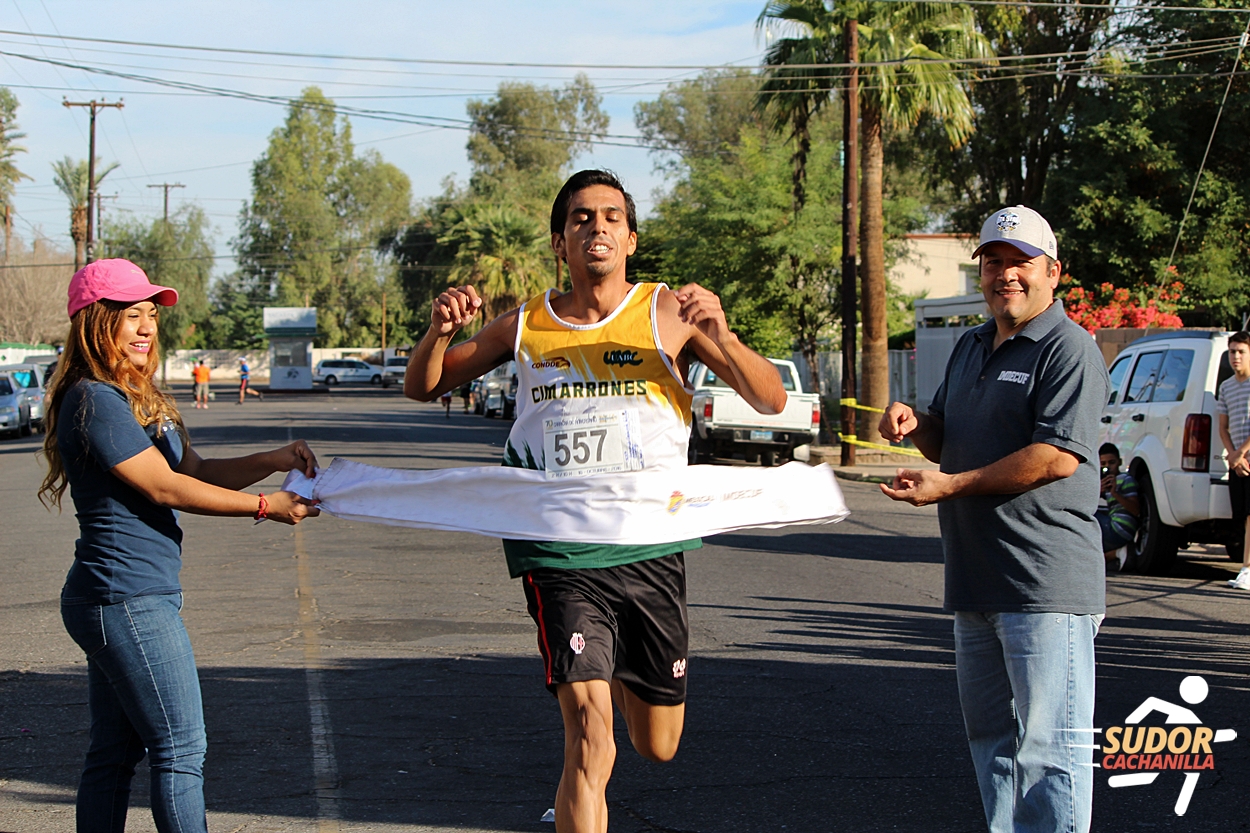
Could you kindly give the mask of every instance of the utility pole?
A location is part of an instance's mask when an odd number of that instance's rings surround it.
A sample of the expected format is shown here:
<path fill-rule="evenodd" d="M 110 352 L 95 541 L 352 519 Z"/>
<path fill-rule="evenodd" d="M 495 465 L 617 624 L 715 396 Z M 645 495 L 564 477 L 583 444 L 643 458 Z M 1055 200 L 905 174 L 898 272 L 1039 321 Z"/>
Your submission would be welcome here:
<path fill-rule="evenodd" d="M 63 105 L 67 107 L 87 107 L 90 111 L 89 152 L 88 167 L 87 220 L 86 243 L 86 259 L 88 263 L 94 260 L 94 239 L 93 212 L 95 197 L 95 129 L 97 112 L 103 108 L 112 107 L 121 110 L 125 104 L 121 101 L 111 103 L 103 101 L 75 102 L 63 99 Z"/>
<path fill-rule="evenodd" d="M 150 184 L 146 186 L 149 188 L 162 188 L 164 191 L 164 222 L 168 225 L 169 207 L 169 193 L 171 188 L 182 188 L 187 187 L 180 183 L 162 183 L 158 184 Z"/>
<path fill-rule="evenodd" d="M 119 198 L 119 194 L 109 195 L 102 195 L 96 194 L 96 228 L 102 238 L 103 226 L 102 220 L 103 210 L 103 200 L 115 200 Z"/>
<path fill-rule="evenodd" d="M 843 253 L 841 297 L 842 337 L 842 385 L 841 396 L 844 401 L 856 399 L 857 313 L 856 293 L 857 281 L 858 204 L 858 133 L 859 113 L 858 90 L 858 44 L 857 21 L 853 19 L 847 22 L 845 31 L 848 74 L 843 103 L 843 136 L 844 148 L 843 171 L 842 246 Z M 855 436 L 857 417 L 854 407 L 844 404 L 841 408 L 841 433 L 845 436 Z M 840 465 L 855 466 L 856 450 L 850 441 L 842 440 Z"/>
<path fill-rule="evenodd" d="M 381 343 L 383 366 L 386 362 L 386 349 L 387 345 L 386 332 L 387 319 L 386 318 L 386 292 L 383 290 L 381 294 Z"/>

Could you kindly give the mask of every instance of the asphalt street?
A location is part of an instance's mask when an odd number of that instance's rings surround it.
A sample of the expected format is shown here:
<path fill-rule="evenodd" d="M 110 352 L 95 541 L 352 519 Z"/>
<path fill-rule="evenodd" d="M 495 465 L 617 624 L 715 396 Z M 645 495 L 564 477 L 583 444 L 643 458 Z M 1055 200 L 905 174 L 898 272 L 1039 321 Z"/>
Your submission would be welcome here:
<path fill-rule="evenodd" d="M 297 527 L 183 515 L 185 618 L 197 651 L 208 723 L 207 800 L 213 833 L 277 831 L 551 831 L 539 818 L 551 805 L 560 772 L 562 736 L 558 707 L 542 685 L 542 667 L 520 585 L 509 579 L 497 539 L 316 519 Z M 956 695 L 951 617 L 942 611 L 942 560 L 936 511 L 893 504 L 873 484 L 842 482 L 853 515 L 840 525 L 718 535 L 687 555 L 692 632 L 687 729 L 676 761 L 662 766 L 640 760 L 617 721 L 618 763 L 608 794 L 614 832 L 899 831 L 958 833 L 985 829 Z M 1249 594 L 1225 587 L 1234 567 L 1216 548 L 1184 554 L 1172 577 L 1108 576 L 1108 615 L 1098 640 L 1097 727 L 1118 725 L 1149 696 L 1179 704 L 1178 685 L 1190 673 L 1205 677 L 1211 693 L 1192 708 L 1211 729 L 1236 728 L 1238 739 L 1218 744 L 1184 817 L 1172 811 L 1184 776 L 1173 771 L 1149 785 L 1112 789 L 1105 770 L 1096 770 L 1094 831 L 1230 831 L 1250 829 L 1244 802 L 1250 782 Z M 71 506 L 60 515 L 43 509 L 34 496 L 42 475 L 35 439 L 0 441 L 0 833 L 44 833 L 73 830 L 73 795 L 87 731 L 85 661 L 61 626 L 57 597 L 78 533 Z M 325 464 L 336 455 L 404 469 L 497 464 L 508 423 L 412 402 L 393 391 L 339 389 L 194 410 L 187 394 L 180 399 L 193 440 L 203 456 L 231 456 L 305 437 Z M 136 780 L 128 831 L 152 832 L 145 769 Z M 466 505 L 466 520 L 496 510 L 490 505 Z"/>

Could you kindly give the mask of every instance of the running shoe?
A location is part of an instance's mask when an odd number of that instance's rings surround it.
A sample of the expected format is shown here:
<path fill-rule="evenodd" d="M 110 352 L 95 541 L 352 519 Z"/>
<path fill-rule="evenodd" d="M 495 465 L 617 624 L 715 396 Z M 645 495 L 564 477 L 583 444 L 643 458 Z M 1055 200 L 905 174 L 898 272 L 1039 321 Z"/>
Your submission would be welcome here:
<path fill-rule="evenodd" d="M 1243 568 L 1236 578 L 1227 582 L 1230 587 L 1237 589 L 1250 590 L 1250 568 Z"/>

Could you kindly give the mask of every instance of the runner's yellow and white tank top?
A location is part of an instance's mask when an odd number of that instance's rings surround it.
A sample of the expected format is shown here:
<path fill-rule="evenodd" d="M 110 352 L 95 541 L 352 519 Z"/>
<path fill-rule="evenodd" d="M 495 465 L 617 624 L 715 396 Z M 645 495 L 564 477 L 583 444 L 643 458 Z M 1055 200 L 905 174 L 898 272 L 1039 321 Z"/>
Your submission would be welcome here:
<path fill-rule="evenodd" d="M 661 283 L 635 283 L 617 309 L 596 324 L 578 325 L 562 321 L 551 308 L 551 290 L 526 302 L 519 310 L 515 351 L 518 381 L 515 421 L 505 448 L 503 465 L 545 471 L 549 480 L 686 466 L 692 393 L 661 346 L 655 318 Z M 504 540 L 504 548 L 513 577 L 535 567 L 596 568 L 630 563 L 699 547 L 698 540 L 646 546 L 580 544 Z"/>

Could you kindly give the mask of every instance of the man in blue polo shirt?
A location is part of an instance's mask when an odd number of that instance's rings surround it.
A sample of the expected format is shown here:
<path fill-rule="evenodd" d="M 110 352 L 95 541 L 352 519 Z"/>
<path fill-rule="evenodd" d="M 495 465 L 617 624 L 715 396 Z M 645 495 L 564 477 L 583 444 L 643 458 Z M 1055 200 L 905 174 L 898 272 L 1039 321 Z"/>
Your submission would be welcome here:
<path fill-rule="evenodd" d="M 945 558 L 945 608 L 953 611 L 958 685 L 968 740 L 991 833 L 1088 831 L 1091 815 L 1095 637 L 1105 609 L 1100 527 L 1094 518 L 1099 499 L 1098 420 L 1110 390 L 1106 366 L 1092 338 L 1068 318 L 1054 295 L 1061 271 L 1055 238 L 1047 221 L 1029 207 L 1017 206 L 996 211 L 984 222 L 975 256 L 980 258 L 981 287 L 993 319 L 960 338 L 927 414 L 896 401 L 881 419 L 880 432 L 892 442 L 909 438 L 928 459 L 941 464 L 938 472 L 900 470 L 891 486 L 881 487 L 886 496 L 917 505 L 937 503 Z"/>

